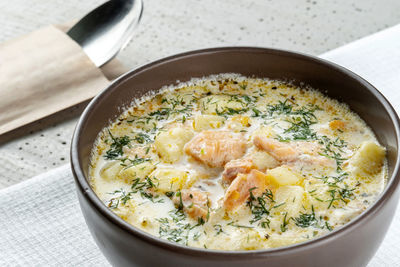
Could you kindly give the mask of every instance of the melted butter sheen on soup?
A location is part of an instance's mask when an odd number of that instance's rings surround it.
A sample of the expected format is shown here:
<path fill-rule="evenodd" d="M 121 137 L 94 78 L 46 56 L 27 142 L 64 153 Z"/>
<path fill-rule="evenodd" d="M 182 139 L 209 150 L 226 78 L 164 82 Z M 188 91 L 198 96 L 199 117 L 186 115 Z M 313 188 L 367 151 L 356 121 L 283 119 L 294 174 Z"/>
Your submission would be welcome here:
<path fill-rule="evenodd" d="M 92 154 L 90 171 L 92 188 L 109 208 L 127 222 L 157 237 L 188 246 L 224 250 L 252 250 L 279 247 L 305 241 L 325 234 L 344 225 L 369 207 L 384 188 L 387 172 L 384 147 L 380 145 L 369 127 L 345 105 L 327 97 L 315 90 L 300 88 L 290 84 L 266 79 L 257 79 L 225 74 L 197 80 L 177 87 L 164 88 L 157 94 L 145 97 L 135 103 L 114 122 L 100 133 Z"/>

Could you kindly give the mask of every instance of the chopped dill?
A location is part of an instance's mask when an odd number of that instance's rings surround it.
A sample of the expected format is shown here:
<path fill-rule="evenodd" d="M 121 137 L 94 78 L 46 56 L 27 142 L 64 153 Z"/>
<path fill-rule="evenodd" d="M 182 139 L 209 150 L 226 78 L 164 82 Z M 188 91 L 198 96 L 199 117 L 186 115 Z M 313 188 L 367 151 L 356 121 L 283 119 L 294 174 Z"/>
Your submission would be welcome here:
<path fill-rule="evenodd" d="M 253 191 L 257 188 L 255 187 L 254 187 L 249 190 L 250 196 L 248 202 L 247 200 L 247 205 L 250 209 L 252 214 L 253 214 L 253 218 L 249 221 L 251 225 L 252 224 L 256 222 L 260 222 L 260 224 L 264 229 L 265 227 L 263 226 L 269 226 L 269 221 L 268 216 L 270 212 L 266 206 L 267 205 L 267 201 L 270 202 L 274 202 L 273 197 L 272 191 L 268 189 L 259 196 L 258 197 L 254 196 Z"/>
<path fill-rule="evenodd" d="M 278 104 L 272 105 L 267 105 L 269 116 L 273 116 L 275 114 L 279 115 L 284 114 L 289 115 L 291 114 L 293 109 L 293 105 L 286 103 L 288 102 L 287 98 L 284 102 L 280 101 L 279 100 Z"/>
<path fill-rule="evenodd" d="M 252 107 L 252 111 L 255 113 L 251 116 L 254 117 L 260 117 L 262 113 L 261 112 L 261 111 L 254 107 L 253 109 Z"/>
<path fill-rule="evenodd" d="M 273 208 L 277 208 L 281 206 L 286 204 L 286 202 L 283 202 L 279 204 L 272 207 Z"/>
<path fill-rule="evenodd" d="M 317 177 L 315 176 L 316 179 L 320 179 L 321 180 L 326 184 L 331 187 L 335 187 L 339 186 L 337 184 L 343 181 L 348 175 L 348 173 L 344 172 L 342 173 L 341 173 L 337 176 L 327 176 Z M 315 188 L 314 192 L 316 190 Z M 313 192 L 308 192 L 311 193 Z"/>
<path fill-rule="evenodd" d="M 165 195 L 170 198 L 174 196 L 175 194 L 176 193 L 172 191 L 169 191 L 165 192 Z"/>
<path fill-rule="evenodd" d="M 179 209 L 180 211 L 183 210 L 184 206 L 183 204 L 181 191 L 179 191 L 174 194 L 178 197 L 179 197 L 178 211 Z"/>
<path fill-rule="evenodd" d="M 355 188 L 351 189 L 350 190 L 346 184 L 345 184 L 344 188 L 340 186 L 340 184 L 348 175 L 348 173 L 344 172 L 343 173 L 339 173 L 339 175 L 337 176 L 328 176 L 316 177 L 314 178 L 319 179 L 329 186 L 330 190 L 328 190 L 330 197 L 330 199 L 325 201 L 329 202 L 328 207 L 328 209 L 333 206 L 334 202 L 334 201 L 339 200 L 343 201 L 346 204 L 351 200 L 355 199 L 355 196 L 353 192 Z M 316 199 L 322 202 L 324 200 Z"/>
<path fill-rule="evenodd" d="M 355 189 L 356 188 L 350 189 L 349 190 L 346 186 L 346 188 L 341 188 L 343 189 L 338 190 L 339 196 L 340 194 L 340 199 L 345 202 L 346 202 L 351 199 L 354 199 L 355 197 L 353 192 Z"/>
<path fill-rule="evenodd" d="M 292 218 L 296 226 L 303 228 L 313 227 L 322 229 L 326 228 L 330 231 L 334 230 L 333 229 L 328 222 L 323 220 L 322 215 L 318 218 L 315 213 L 314 206 L 311 206 L 311 213 L 303 213 L 298 216 L 300 217 Z"/>
<path fill-rule="evenodd" d="M 145 162 L 151 161 L 151 159 L 149 158 L 142 158 L 137 156 L 136 154 L 134 159 L 126 158 L 121 158 L 121 165 L 126 167 L 126 168 L 138 165 Z"/>
<path fill-rule="evenodd" d="M 215 231 L 216 231 L 216 235 L 218 235 L 222 233 L 223 233 L 223 229 L 221 225 L 220 224 L 216 224 L 213 226 Z"/>
<path fill-rule="evenodd" d="M 149 192 L 148 190 L 152 188 L 155 188 L 159 185 L 154 180 L 147 176 L 142 182 L 140 178 L 136 178 L 132 181 L 131 190 L 132 191 L 126 192 L 126 191 L 122 189 L 116 190 L 113 192 L 108 194 L 117 195 L 117 198 L 113 198 L 118 200 L 118 202 L 114 202 L 117 200 L 114 200 L 113 208 L 117 208 L 120 203 L 124 204 L 124 205 L 131 199 L 133 195 L 139 193 L 141 197 L 149 200 L 154 203 L 161 203 L 165 200 L 159 198 L 161 197 L 160 196 L 156 194 Z"/>
<path fill-rule="evenodd" d="M 286 121 L 290 124 L 289 128 L 285 129 L 284 133 L 292 135 L 284 138 L 280 136 L 278 139 L 279 141 L 302 140 L 316 140 L 317 136 L 315 132 L 309 127 L 318 122 L 317 118 L 314 113 L 316 110 L 320 110 L 319 106 L 309 104 L 298 109 L 295 109 L 293 104 L 289 103 L 289 98 L 284 101 L 279 101 L 278 104 L 272 105 L 267 106 L 268 115 L 272 117 L 276 115 L 284 115 Z"/>
<path fill-rule="evenodd" d="M 168 240 L 172 242 L 179 243 L 187 246 L 189 239 L 190 231 L 202 224 L 198 224 L 192 225 L 189 222 L 185 221 L 186 217 L 182 210 L 175 209 L 168 212 L 170 217 L 159 218 L 156 220 L 160 223 L 159 230 L 159 236 Z M 198 240 L 202 233 L 197 232 L 192 237 L 194 241 Z"/>
<path fill-rule="evenodd" d="M 347 144 L 344 140 L 337 138 L 334 140 L 332 140 L 325 136 L 323 136 L 318 139 L 319 143 L 324 146 L 323 151 L 323 153 L 320 153 L 321 155 L 335 160 L 337 165 L 337 170 L 338 172 L 342 171 L 341 164 L 347 159 L 342 157 L 341 153 L 344 153 L 343 148 L 347 146 Z"/>
<path fill-rule="evenodd" d="M 241 83 L 243 84 L 239 84 L 239 86 L 242 90 L 246 90 L 247 86 L 247 84 Z"/>
<path fill-rule="evenodd" d="M 318 225 L 318 221 L 315 216 L 315 213 L 313 205 L 312 207 L 312 212 L 308 214 L 304 213 L 299 215 L 299 217 L 293 219 L 297 227 L 306 228 L 312 226 L 316 226 Z"/>
<path fill-rule="evenodd" d="M 132 139 L 135 141 L 140 144 L 146 144 L 152 142 L 153 142 L 153 141 L 148 134 L 143 133 L 139 133 Z"/>
<path fill-rule="evenodd" d="M 350 189 L 346 186 L 345 188 L 334 188 L 328 191 L 330 194 L 331 199 L 328 200 L 329 203 L 328 208 L 328 209 L 333 205 L 334 201 L 339 200 L 343 201 L 346 204 L 351 200 L 355 199 L 355 196 L 353 192 L 356 189 Z"/>
<path fill-rule="evenodd" d="M 129 137 L 128 136 L 116 137 L 113 136 L 110 130 L 108 130 L 109 136 L 111 137 L 111 141 L 110 148 L 106 153 L 104 156 L 107 159 L 111 160 L 116 159 L 121 156 L 123 155 L 123 147 L 129 145 L 131 141 Z"/>
<path fill-rule="evenodd" d="M 235 109 L 228 107 L 224 107 L 223 109 L 219 109 L 217 106 L 216 110 L 216 114 L 220 116 L 233 115 L 240 114 L 244 113 L 248 111 L 248 108 L 236 109 Z"/>
<path fill-rule="evenodd" d="M 287 216 L 288 214 L 286 211 L 285 213 L 282 224 L 280 226 L 281 232 L 286 232 L 288 228 L 289 220 L 288 218 L 287 220 Z"/>
<path fill-rule="evenodd" d="M 227 225 L 238 228 L 248 228 L 250 229 L 255 227 L 251 226 L 241 225 L 237 224 L 237 221 L 232 221 L 227 224 Z"/>
<path fill-rule="evenodd" d="M 111 198 L 113 199 L 110 199 L 107 205 L 108 207 L 112 209 L 116 209 L 118 207 L 119 203 L 119 199 L 115 198 Z"/>

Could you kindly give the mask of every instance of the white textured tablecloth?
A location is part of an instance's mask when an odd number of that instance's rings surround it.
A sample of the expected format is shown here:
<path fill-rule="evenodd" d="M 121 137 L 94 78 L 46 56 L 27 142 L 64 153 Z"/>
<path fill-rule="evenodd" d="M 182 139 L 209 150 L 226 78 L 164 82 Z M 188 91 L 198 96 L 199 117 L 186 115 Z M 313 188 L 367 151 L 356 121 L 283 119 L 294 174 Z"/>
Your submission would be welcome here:
<path fill-rule="evenodd" d="M 80 210 L 72 174 L 68 164 L 23 182 L 0 191 L 0 266 L 108 266 L 107 261 L 96 246 L 87 228 Z"/>
<path fill-rule="evenodd" d="M 69 165 L 66 165 L 16 185 L 0 191 L 0 266 L 105 266 L 109 265 L 96 246 L 85 224 L 79 207 L 72 175 Z M 321 56 L 344 66 L 361 75 L 373 84 L 389 99 L 396 109 L 400 112 L 400 25 L 399 25 L 326 53 Z M 388 234 L 379 250 L 368 266 L 372 267 L 381 266 L 400 266 L 400 254 L 398 250 L 400 242 L 400 209 L 399 207 Z"/>

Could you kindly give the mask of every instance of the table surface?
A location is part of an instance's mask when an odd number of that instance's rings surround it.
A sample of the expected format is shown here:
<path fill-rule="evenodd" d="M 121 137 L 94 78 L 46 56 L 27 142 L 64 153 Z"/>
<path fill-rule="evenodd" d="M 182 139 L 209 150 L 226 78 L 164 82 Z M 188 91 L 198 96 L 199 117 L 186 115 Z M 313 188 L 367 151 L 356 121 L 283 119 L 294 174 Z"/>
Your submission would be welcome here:
<path fill-rule="evenodd" d="M 370 0 L 335 0 L 331 1 L 313 0 L 260 0 L 254 1 L 216 0 L 145 0 L 145 9 L 142 22 L 130 44 L 118 55 L 118 59 L 130 68 L 173 54 L 190 50 L 216 46 L 235 46 L 239 45 L 271 47 L 298 51 L 317 55 L 393 25 L 400 23 L 400 0 L 384 0 L 380 1 Z M 71 136 L 83 105 L 38 122 L 21 132 L 17 132 L 0 145 L 0 188 L 4 188 L 61 165 L 69 162 L 69 152 Z M 0 42 L 22 35 L 46 25 L 64 23 L 81 17 L 104 1 L 92 0 L 81 1 L 77 0 L 32 0 L 28 2 L 24 0 L 0 0 Z"/>

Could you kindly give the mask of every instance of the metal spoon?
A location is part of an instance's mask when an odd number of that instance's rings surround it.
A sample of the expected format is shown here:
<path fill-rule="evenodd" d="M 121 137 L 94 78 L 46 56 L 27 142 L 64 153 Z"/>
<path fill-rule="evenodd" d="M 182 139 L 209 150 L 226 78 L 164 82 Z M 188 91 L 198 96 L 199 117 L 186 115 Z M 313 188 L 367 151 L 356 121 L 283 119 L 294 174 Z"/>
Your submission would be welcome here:
<path fill-rule="evenodd" d="M 110 60 L 128 43 L 132 36 L 134 30 L 136 26 L 140 21 L 143 9 L 143 4 L 142 0 L 110 0 L 89 13 L 70 29 L 67 34 L 81 46 L 84 51 L 98 68 Z"/>

